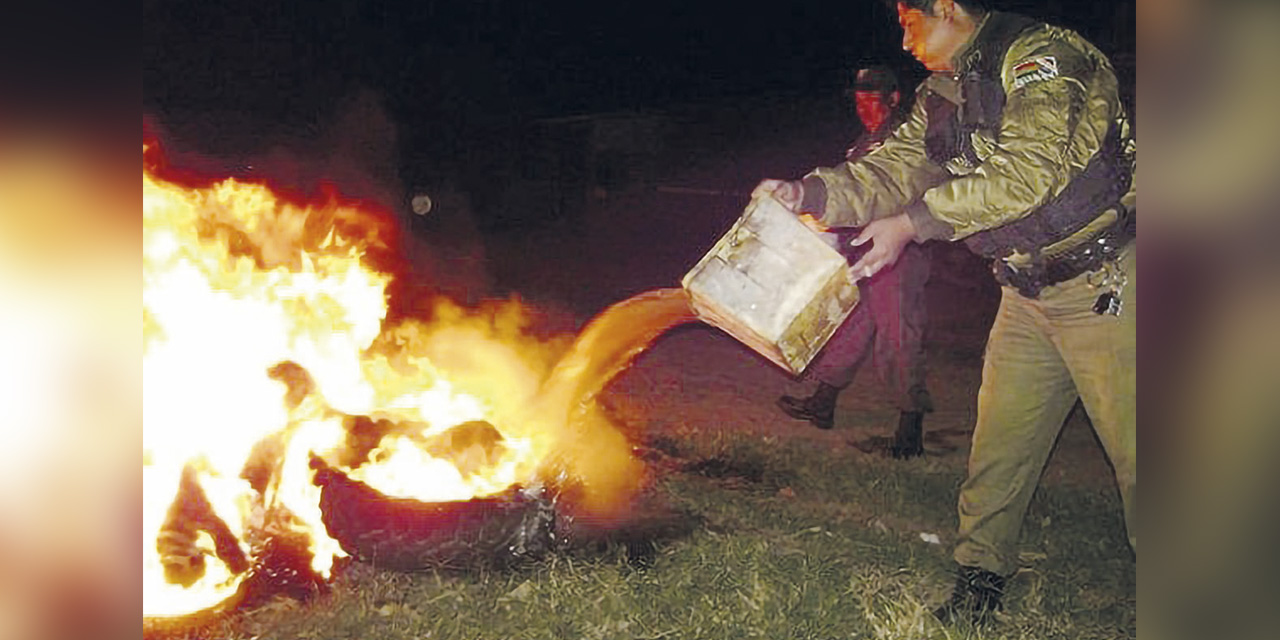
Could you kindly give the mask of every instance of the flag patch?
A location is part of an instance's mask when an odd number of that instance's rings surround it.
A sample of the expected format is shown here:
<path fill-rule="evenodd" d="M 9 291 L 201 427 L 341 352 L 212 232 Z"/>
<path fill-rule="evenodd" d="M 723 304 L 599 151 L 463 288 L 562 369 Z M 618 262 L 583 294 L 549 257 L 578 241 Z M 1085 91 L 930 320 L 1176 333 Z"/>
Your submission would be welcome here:
<path fill-rule="evenodd" d="M 1013 89 L 1019 89 L 1032 82 L 1051 79 L 1059 76 L 1057 60 L 1054 56 L 1041 56 L 1026 60 L 1015 65 L 1012 70 L 1013 78 Z"/>

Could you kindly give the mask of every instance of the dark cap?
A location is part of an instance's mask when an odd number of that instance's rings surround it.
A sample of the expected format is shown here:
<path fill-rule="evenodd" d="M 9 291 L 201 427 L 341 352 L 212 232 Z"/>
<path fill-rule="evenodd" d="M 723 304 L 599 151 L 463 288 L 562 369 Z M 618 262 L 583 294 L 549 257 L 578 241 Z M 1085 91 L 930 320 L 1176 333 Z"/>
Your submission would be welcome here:
<path fill-rule="evenodd" d="M 855 72 L 852 90 L 857 91 L 880 91 L 886 93 L 890 93 L 899 89 L 896 74 L 886 66 L 876 65 L 859 69 Z"/>

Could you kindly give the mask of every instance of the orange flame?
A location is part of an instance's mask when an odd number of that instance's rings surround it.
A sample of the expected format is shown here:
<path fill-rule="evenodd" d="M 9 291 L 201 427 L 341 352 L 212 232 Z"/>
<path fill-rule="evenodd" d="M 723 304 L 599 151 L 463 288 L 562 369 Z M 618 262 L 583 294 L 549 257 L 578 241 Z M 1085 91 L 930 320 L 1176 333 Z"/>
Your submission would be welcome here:
<path fill-rule="evenodd" d="M 284 200 L 266 186 L 231 180 L 195 188 L 164 180 L 145 161 L 154 150 L 144 145 L 143 199 L 144 463 L 144 616 L 176 616 L 212 607 L 232 595 L 245 577 L 216 554 L 214 535 L 201 531 L 195 543 L 206 561 L 204 574 L 186 586 L 169 582 L 158 546 L 184 473 L 194 476 L 210 507 L 249 556 L 251 532 L 281 525 L 270 513 L 288 513 L 287 524 L 310 537 L 314 569 L 325 576 L 342 550 L 325 532 L 308 462 L 310 451 L 387 495 L 430 501 L 459 500 L 495 494 L 517 483 L 529 484 L 564 470 L 565 457 L 577 459 L 590 507 L 608 504 L 635 482 L 636 465 L 622 436 L 608 427 L 589 437 L 566 429 L 566 414 L 538 417 L 529 412 L 564 341 L 534 339 L 527 334 L 528 314 L 515 302 L 476 312 L 441 302 L 432 321 L 386 322 L 391 274 L 372 266 L 371 252 L 387 247 L 373 216 L 358 206 L 335 203 L 304 206 Z M 501 435 L 501 446 L 465 459 L 438 443 L 454 426 L 484 420 Z M 348 460 L 352 416 L 394 425 L 360 461 Z M 269 484 L 254 487 L 246 469 L 265 451 L 272 451 Z M 306 381 L 279 376 L 281 363 L 292 363 Z"/>

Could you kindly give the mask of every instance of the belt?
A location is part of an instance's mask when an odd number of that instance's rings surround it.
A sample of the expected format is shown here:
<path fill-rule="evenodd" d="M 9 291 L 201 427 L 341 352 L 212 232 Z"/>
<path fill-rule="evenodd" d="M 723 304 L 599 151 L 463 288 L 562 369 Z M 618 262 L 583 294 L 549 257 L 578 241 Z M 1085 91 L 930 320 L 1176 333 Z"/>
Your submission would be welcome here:
<path fill-rule="evenodd" d="M 993 269 L 996 278 L 1002 285 L 1013 287 L 1024 297 L 1034 299 L 1046 287 L 1061 283 L 1100 268 L 1105 263 L 1117 259 L 1120 253 L 1136 236 L 1136 214 L 1132 211 L 1121 214 L 1116 222 L 1105 228 L 1089 240 L 1051 259 L 1033 260 L 1030 264 L 1015 268 L 1003 260 L 994 260 Z"/>

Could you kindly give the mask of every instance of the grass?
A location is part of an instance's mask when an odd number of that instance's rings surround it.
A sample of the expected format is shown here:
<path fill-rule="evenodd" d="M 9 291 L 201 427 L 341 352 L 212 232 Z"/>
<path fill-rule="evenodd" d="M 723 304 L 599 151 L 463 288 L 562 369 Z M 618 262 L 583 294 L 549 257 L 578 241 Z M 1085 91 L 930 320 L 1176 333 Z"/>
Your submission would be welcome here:
<path fill-rule="evenodd" d="M 281 600 L 222 623 L 202 636 L 248 639 L 537 639 L 938 638 L 1047 639 L 1130 638 L 1136 636 L 1135 565 L 1125 543 L 1115 492 L 1072 486 L 1043 486 L 1033 504 L 1022 539 L 1023 566 L 1011 582 L 1004 615 L 989 629 L 946 628 L 927 613 L 949 593 L 956 490 L 962 479 L 962 456 L 898 462 L 823 448 L 814 443 L 752 436 L 709 436 L 683 432 L 652 443 L 687 471 L 670 473 L 658 487 L 675 507 L 697 514 L 701 524 L 687 537 L 661 543 L 651 568 L 634 566 L 623 548 L 557 555 L 522 570 L 451 575 L 435 573 L 401 574 L 353 563 L 337 575 L 330 593 L 308 602 Z M 942 545 L 924 542 L 921 533 L 938 534 Z"/>

